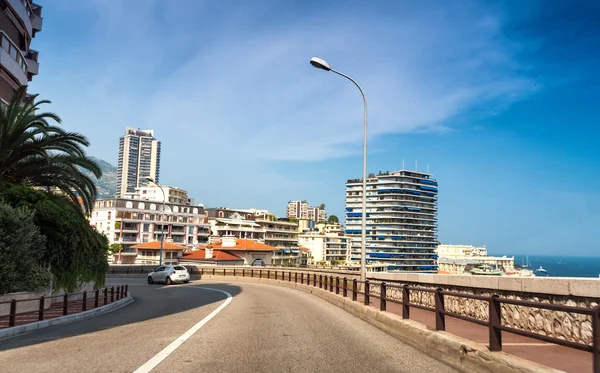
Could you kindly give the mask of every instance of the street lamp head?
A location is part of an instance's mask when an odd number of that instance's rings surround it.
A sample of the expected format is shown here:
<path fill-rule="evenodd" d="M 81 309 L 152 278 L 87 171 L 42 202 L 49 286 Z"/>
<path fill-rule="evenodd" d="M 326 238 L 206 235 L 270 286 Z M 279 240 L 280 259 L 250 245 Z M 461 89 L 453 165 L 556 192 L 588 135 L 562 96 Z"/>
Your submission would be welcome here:
<path fill-rule="evenodd" d="M 149 177 L 146 177 L 145 180 L 150 182 L 154 183 L 154 179 Z"/>
<path fill-rule="evenodd" d="M 311 57 L 310 63 L 313 67 L 325 70 L 326 71 L 331 71 L 331 67 L 330 66 L 327 62 L 322 59 L 317 57 L 313 57 L 312 59 Z"/>

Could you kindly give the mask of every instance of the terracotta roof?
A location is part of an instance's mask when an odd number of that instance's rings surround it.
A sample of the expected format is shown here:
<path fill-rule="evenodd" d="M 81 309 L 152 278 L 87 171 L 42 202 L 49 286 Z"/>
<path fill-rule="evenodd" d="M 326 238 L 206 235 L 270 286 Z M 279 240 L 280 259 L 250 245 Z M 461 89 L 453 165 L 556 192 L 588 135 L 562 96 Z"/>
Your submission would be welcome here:
<path fill-rule="evenodd" d="M 229 253 L 225 251 L 217 250 L 213 250 L 213 254 L 212 258 L 206 258 L 205 255 L 206 253 L 204 249 L 200 250 L 195 250 L 187 252 L 183 254 L 183 259 L 187 259 L 198 260 L 203 259 L 207 260 L 222 261 L 239 261 L 243 260 L 243 259 L 235 255 Z"/>
<path fill-rule="evenodd" d="M 261 243 L 255 241 L 244 239 L 236 239 L 236 246 L 232 247 L 227 246 L 223 248 L 222 243 L 211 243 L 213 244 L 198 246 L 202 249 L 208 248 L 219 249 L 224 249 L 228 251 L 256 251 L 267 252 L 274 251 L 278 250 L 278 248 Z"/>
<path fill-rule="evenodd" d="M 135 245 L 130 248 L 137 249 L 156 249 L 156 250 L 160 249 L 160 241 L 153 241 L 151 242 L 143 243 L 136 245 Z M 172 242 L 163 242 L 163 249 L 178 250 L 183 250 L 188 248 L 185 246 L 179 245 Z"/>
<path fill-rule="evenodd" d="M 310 251 L 311 249 L 304 247 L 299 247 L 299 250 L 304 251 Z"/>

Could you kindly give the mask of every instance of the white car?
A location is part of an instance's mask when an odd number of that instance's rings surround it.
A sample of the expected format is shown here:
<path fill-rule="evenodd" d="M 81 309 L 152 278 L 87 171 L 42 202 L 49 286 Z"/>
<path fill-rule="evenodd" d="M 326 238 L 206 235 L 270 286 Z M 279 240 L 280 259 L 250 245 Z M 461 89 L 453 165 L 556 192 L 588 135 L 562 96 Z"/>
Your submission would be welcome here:
<path fill-rule="evenodd" d="M 169 285 L 173 283 L 178 282 L 188 283 L 190 280 L 190 276 L 187 270 L 184 266 L 178 265 L 165 265 L 157 268 L 152 272 L 148 274 L 147 279 L 148 283 L 152 284 L 156 282 L 163 282 Z"/>

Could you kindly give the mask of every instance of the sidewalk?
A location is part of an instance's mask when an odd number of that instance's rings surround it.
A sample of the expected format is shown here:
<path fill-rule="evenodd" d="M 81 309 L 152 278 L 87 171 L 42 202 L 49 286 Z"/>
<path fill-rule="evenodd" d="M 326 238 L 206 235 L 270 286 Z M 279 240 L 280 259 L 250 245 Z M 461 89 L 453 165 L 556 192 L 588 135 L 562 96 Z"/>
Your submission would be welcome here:
<path fill-rule="evenodd" d="M 577 373 L 592 372 L 592 354 L 588 352 L 577 350 L 506 332 L 502 332 L 502 350 L 507 353 L 563 371 Z M 446 332 L 487 346 L 489 342 L 489 331 L 487 327 L 451 317 L 445 316 Z M 421 323 L 432 329 L 435 329 L 435 313 L 430 311 L 410 307 L 410 319 Z M 388 301 L 386 305 L 387 312 L 402 316 L 402 305 Z M 370 306 L 379 310 L 380 306 L 379 299 L 371 297 Z M 358 294 L 358 302 L 364 303 L 364 298 L 362 294 Z M 349 298 L 352 292 L 348 292 Z"/>

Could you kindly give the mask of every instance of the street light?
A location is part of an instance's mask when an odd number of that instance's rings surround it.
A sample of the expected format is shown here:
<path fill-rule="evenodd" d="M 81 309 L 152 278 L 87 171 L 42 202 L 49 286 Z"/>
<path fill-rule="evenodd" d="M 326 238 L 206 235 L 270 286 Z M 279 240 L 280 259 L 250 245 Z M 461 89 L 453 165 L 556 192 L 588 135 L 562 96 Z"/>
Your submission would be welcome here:
<path fill-rule="evenodd" d="M 159 262 L 159 266 L 162 266 L 163 253 L 164 233 L 165 210 L 165 205 L 166 199 L 165 194 L 163 188 L 154 181 L 154 179 L 147 177 L 146 180 L 154 184 L 160 188 L 163 196 L 162 216 L 161 227 L 161 239 L 160 243 Z"/>
<path fill-rule="evenodd" d="M 362 181 L 363 187 L 362 210 L 362 224 L 361 241 L 362 245 L 361 252 L 361 281 L 366 281 L 366 188 L 367 166 L 367 105 L 366 98 L 363 91 L 357 82 L 348 76 L 331 68 L 331 67 L 325 60 L 315 57 L 310 60 L 310 64 L 315 67 L 326 71 L 330 71 L 347 79 L 354 83 L 359 90 L 362 96 L 364 104 L 364 129 L 363 152 L 363 176 Z"/>

